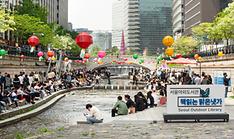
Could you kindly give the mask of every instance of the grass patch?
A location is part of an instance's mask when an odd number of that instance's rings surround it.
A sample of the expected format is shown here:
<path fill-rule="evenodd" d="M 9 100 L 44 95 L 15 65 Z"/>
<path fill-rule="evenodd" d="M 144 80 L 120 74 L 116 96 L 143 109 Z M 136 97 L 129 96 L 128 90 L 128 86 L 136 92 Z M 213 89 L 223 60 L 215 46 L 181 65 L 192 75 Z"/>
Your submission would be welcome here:
<path fill-rule="evenodd" d="M 230 98 L 234 99 L 234 96 L 230 96 Z"/>
<path fill-rule="evenodd" d="M 57 131 L 64 131 L 66 129 L 63 127 L 59 127 L 61 128 L 57 128 Z"/>
<path fill-rule="evenodd" d="M 15 138 L 18 139 L 24 139 L 24 137 L 22 133 L 17 132 Z"/>
<path fill-rule="evenodd" d="M 44 127 L 45 128 L 41 128 L 38 130 L 42 133 L 46 133 L 50 132 L 48 128 Z"/>
<path fill-rule="evenodd" d="M 94 133 L 93 131 L 91 134 L 92 137 L 95 137 L 96 135 L 95 131 Z"/>
<path fill-rule="evenodd" d="M 81 135 L 84 136 L 88 136 L 89 134 L 89 132 L 82 132 Z"/>

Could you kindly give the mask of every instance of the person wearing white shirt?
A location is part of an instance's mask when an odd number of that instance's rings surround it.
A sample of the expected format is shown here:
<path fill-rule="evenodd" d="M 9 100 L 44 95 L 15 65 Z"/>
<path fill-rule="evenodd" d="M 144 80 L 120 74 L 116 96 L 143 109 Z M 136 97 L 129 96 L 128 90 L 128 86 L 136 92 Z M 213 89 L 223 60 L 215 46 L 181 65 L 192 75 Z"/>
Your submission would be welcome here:
<path fill-rule="evenodd" d="M 20 81 L 20 84 L 23 85 L 23 82 L 24 76 L 22 75 L 18 77 Z"/>
<path fill-rule="evenodd" d="M 94 106 L 90 105 L 92 104 L 87 104 L 86 106 L 86 110 L 87 109 L 89 114 L 85 113 L 84 112 L 84 116 L 86 116 L 87 122 L 88 124 L 101 123 L 103 122 L 103 120 L 100 110 Z"/>

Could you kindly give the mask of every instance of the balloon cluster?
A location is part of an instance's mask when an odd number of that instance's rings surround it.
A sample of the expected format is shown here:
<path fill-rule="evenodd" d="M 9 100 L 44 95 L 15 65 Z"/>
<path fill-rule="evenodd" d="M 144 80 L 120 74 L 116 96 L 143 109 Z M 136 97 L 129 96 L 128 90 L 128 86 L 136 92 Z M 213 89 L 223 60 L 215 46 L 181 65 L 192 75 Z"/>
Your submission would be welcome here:
<path fill-rule="evenodd" d="M 173 56 L 174 52 L 174 48 L 171 47 L 174 42 L 174 41 L 173 37 L 169 36 L 165 36 L 162 41 L 163 45 L 167 47 L 166 51 L 165 49 L 165 54 L 168 56 Z"/>

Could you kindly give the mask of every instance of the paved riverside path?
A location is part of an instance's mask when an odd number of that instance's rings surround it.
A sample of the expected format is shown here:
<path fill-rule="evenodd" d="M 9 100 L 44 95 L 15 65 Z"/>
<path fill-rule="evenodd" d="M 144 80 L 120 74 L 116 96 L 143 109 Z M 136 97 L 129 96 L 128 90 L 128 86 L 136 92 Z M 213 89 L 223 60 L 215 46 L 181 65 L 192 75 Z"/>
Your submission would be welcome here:
<path fill-rule="evenodd" d="M 151 108 L 138 113 L 132 114 L 125 116 L 117 116 L 115 119 L 114 117 L 114 121 L 163 121 L 163 113 L 166 113 L 166 106 L 161 106 L 159 107 Z M 230 118 L 230 120 L 234 120 L 234 99 L 230 98 L 225 98 L 225 112 L 229 114 Z"/>

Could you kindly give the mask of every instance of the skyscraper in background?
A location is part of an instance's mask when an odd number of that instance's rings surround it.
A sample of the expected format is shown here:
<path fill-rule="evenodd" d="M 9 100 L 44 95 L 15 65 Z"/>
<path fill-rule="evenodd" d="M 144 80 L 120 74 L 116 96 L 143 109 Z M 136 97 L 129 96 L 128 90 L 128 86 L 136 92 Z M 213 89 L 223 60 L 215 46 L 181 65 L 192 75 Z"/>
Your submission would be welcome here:
<path fill-rule="evenodd" d="M 232 2 L 232 0 L 185 0 L 185 4 L 184 5 L 185 9 L 184 10 L 185 16 L 185 20 L 184 25 L 185 23 L 184 30 L 184 35 L 191 35 L 191 28 L 203 22 L 209 22 L 213 21 L 218 12 L 220 12 L 220 11 L 228 6 L 228 3 Z"/>
<path fill-rule="evenodd" d="M 48 23 L 56 23 L 62 26 L 66 29 L 69 29 L 68 20 L 68 0 L 33 0 L 37 3 L 42 6 L 46 7 L 48 11 L 48 20 L 47 18 Z"/>
<path fill-rule="evenodd" d="M 128 47 L 132 49 L 133 50 L 139 50 L 140 46 L 140 21 L 139 4 L 139 0 L 123 0 L 123 16 L 124 30 L 125 41 L 126 47 Z"/>
<path fill-rule="evenodd" d="M 141 54 L 145 48 L 148 49 L 148 53 L 151 54 L 159 53 L 163 50 L 164 46 L 162 44 L 162 40 L 164 36 L 168 35 L 172 35 L 172 0 L 139 0 L 139 4 L 140 22 L 140 48 Z"/>
<path fill-rule="evenodd" d="M 172 16 L 173 32 L 174 38 L 178 38 L 179 37 L 183 34 L 184 30 L 184 0 L 173 0 L 172 9 Z"/>
<path fill-rule="evenodd" d="M 115 46 L 117 46 L 119 49 L 121 46 L 121 42 L 122 30 L 124 29 L 123 18 L 123 0 L 114 0 L 112 6 L 112 47 Z"/>
<path fill-rule="evenodd" d="M 109 48 L 111 48 L 112 43 L 112 39 L 110 38 L 112 38 L 112 34 L 108 31 L 101 31 L 97 30 L 99 31 L 93 31 L 91 35 L 92 35 L 93 39 L 93 44 L 99 47 L 103 50 L 105 50 Z"/>

